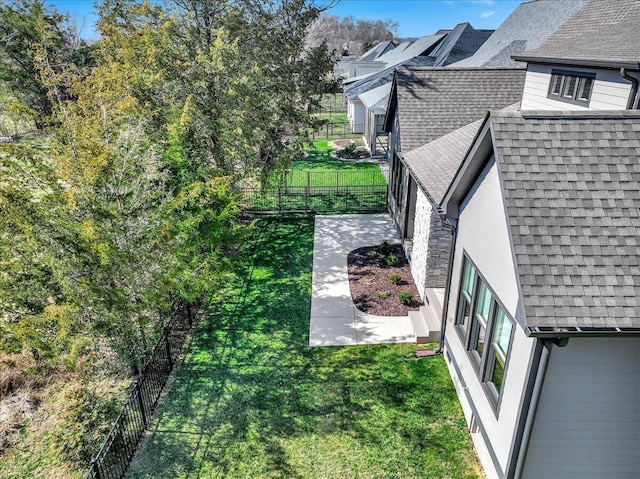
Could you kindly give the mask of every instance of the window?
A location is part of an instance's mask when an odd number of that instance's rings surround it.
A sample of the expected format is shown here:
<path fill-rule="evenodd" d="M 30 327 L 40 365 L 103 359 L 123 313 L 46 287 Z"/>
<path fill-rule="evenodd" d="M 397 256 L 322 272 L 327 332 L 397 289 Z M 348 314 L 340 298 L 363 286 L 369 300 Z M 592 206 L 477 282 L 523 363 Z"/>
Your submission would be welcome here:
<path fill-rule="evenodd" d="M 504 311 L 498 306 L 495 310 L 494 316 L 492 338 L 491 336 L 490 350 L 488 354 L 487 375 L 488 382 L 493 388 L 495 395 L 499 396 L 502 386 L 507 356 L 512 329 L 512 323 L 507 317 Z"/>
<path fill-rule="evenodd" d="M 578 104 L 585 106 L 589 104 L 590 97 L 595 79 L 595 75 L 586 73 L 565 72 L 554 70 L 553 69 L 547 97 L 567 102 Z"/>
<path fill-rule="evenodd" d="M 473 289 L 475 276 L 475 269 L 469 261 L 465 261 L 463 272 L 459 306 L 458 311 L 457 324 L 462 330 L 466 332 L 469 322 L 469 316 Z"/>
<path fill-rule="evenodd" d="M 465 255 L 463 264 L 456 324 L 461 337 L 470 357 L 478 372 L 479 379 L 484 385 L 489 397 L 496 408 L 502 390 L 512 334 L 513 324 L 484 279 L 479 273 L 469 258 Z"/>

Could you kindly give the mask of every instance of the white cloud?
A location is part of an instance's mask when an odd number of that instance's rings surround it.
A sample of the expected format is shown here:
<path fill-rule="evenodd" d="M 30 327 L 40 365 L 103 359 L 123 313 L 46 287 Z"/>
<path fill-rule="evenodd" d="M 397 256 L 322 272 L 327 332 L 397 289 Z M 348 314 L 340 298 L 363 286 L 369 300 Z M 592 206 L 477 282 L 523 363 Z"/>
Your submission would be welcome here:
<path fill-rule="evenodd" d="M 482 12 L 481 15 L 482 18 L 487 18 L 492 16 L 497 12 L 493 11 L 485 11 L 487 12 Z"/>

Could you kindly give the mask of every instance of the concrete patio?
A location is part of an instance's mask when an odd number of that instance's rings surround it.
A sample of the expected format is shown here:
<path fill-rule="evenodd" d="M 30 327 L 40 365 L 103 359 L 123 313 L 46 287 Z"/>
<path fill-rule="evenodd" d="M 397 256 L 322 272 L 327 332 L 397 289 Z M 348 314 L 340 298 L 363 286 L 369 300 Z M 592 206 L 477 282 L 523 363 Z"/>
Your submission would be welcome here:
<path fill-rule="evenodd" d="M 386 240 L 391 244 L 399 244 L 399 239 L 392 221 L 387 214 L 369 214 L 367 215 L 345 215 L 315 216 L 313 260 L 312 293 L 309 346 L 334 346 L 391 343 L 416 343 L 416 336 L 412 322 L 408 316 L 394 317 L 369 315 L 360 311 L 353 305 L 350 292 L 347 267 L 347 254 L 360 247 L 377 245 Z"/>

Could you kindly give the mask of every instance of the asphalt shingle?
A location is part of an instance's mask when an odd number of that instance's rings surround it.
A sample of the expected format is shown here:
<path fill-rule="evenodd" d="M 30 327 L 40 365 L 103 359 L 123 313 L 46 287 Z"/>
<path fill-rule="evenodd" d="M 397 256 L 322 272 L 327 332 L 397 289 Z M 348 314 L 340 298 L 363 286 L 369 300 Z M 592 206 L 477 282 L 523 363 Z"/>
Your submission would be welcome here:
<path fill-rule="evenodd" d="M 483 122 L 483 118 L 451 132 L 422 146 L 403 154 L 404 161 L 412 172 L 418 182 L 422 187 L 437 203 L 441 202 L 448 188 L 480 128 Z M 517 110 L 519 103 L 514 103 L 501 111 L 510 111 Z"/>
<path fill-rule="evenodd" d="M 537 48 L 573 16 L 589 0 L 538 0 L 521 3 L 477 51 L 473 56 L 455 63 L 451 66 L 460 67 L 509 66 L 517 65 L 510 56 Z"/>
<path fill-rule="evenodd" d="M 491 114 L 491 125 L 497 162 L 499 166 L 526 314 L 527 326 L 559 328 L 579 327 L 614 328 L 640 328 L 640 111 L 617 111 L 613 112 L 499 112 Z"/>
<path fill-rule="evenodd" d="M 582 8 L 539 47 L 521 54 L 527 58 L 539 58 L 565 60 L 573 60 L 632 63 L 636 65 L 640 62 L 640 37 L 637 31 L 640 20 L 640 0 L 592 0 Z"/>
<path fill-rule="evenodd" d="M 402 68 L 397 70 L 392 95 L 392 110 L 387 112 L 387 120 L 397 111 L 400 124 L 400 143 L 403 152 L 412 150 L 485 116 L 490 109 L 500 109 L 520 101 L 525 77 L 525 70 L 516 68 L 471 68 L 457 69 L 448 68 Z"/>

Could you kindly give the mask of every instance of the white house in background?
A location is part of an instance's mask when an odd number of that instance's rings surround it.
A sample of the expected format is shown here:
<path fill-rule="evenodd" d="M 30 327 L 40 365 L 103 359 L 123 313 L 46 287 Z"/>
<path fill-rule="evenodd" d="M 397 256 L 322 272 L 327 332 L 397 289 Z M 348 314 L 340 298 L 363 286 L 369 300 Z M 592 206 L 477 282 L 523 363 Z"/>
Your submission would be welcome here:
<path fill-rule="evenodd" d="M 409 62 L 422 62 L 446 36 L 446 34 L 424 36 L 412 43 L 408 42 L 400 45 L 386 54 L 378 58 L 378 62 L 383 63 L 383 67 L 378 71 L 350 78 L 343 82 L 343 89 L 347 104 L 347 116 L 353 133 L 363 133 L 366 114 L 364 105 L 357 95 L 367 90 L 375 88 L 391 81 L 395 66 Z M 362 88 L 366 83 L 366 89 Z"/>
<path fill-rule="evenodd" d="M 372 156 L 376 154 L 377 150 L 384 151 L 387 139 L 381 140 L 377 136 L 384 134 L 383 126 L 390 89 L 389 85 L 393 79 L 395 69 L 399 67 L 422 66 L 442 67 L 474 54 L 493 33 L 493 30 L 477 30 L 468 23 L 457 24 L 453 30 L 440 32 L 436 35 L 446 35 L 430 52 L 426 50 L 413 57 L 408 56 L 421 51 L 425 43 L 419 48 L 412 46 L 407 49 L 392 52 L 388 67 L 384 70 L 343 86 L 348 105 L 353 105 L 354 111 L 354 118 L 359 118 L 357 110 L 362 109 L 363 126 L 362 131 L 365 144 Z M 360 126 L 355 121 L 353 126 Z M 360 132 L 358 127 L 354 132 Z"/>
<path fill-rule="evenodd" d="M 482 122 L 440 203 L 429 199 L 453 233 L 453 245 L 444 301 L 439 350 L 443 352 L 487 478 L 529 479 L 640 478 L 640 228 L 640 118 L 638 84 L 640 76 L 640 38 L 635 34 L 640 16 L 640 3 L 636 0 L 592 0 L 538 49 L 514 57 L 531 65 L 522 105 L 545 105 L 546 110 L 490 112 Z M 540 88 L 540 74 L 546 74 L 547 88 Z M 612 73 L 621 74 L 627 85 Z"/>
<path fill-rule="evenodd" d="M 384 63 L 377 62 L 378 58 L 394 49 L 397 45 L 392 41 L 383 41 L 373 47 L 359 57 L 342 60 L 339 60 L 334 66 L 334 78 L 337 80 L 343 80 L 347 78 L 377 71 L 384 67 Z"/>

